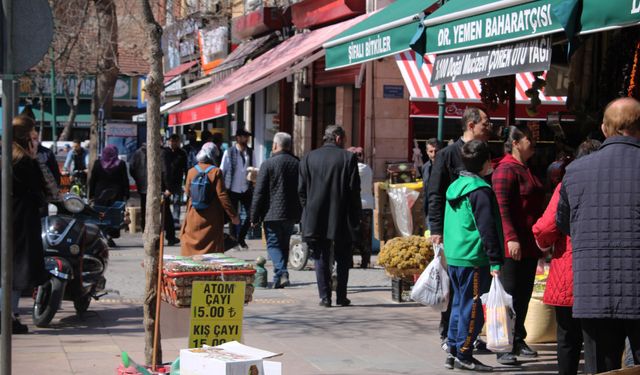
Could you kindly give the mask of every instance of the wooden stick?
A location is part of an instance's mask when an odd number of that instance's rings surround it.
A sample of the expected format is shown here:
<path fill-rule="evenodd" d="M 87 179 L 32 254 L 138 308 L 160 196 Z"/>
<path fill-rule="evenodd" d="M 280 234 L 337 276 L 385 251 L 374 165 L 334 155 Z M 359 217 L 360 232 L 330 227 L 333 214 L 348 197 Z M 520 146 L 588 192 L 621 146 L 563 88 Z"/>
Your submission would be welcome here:
<path fill-rule="evenodd" d="M 164 197 L 161 202 L 161 221 L 159 245 L 158 266 L 157 278 L 156 299 L 156 305 L 154 325 L 153 347 L 152 358 L 152 371 L 156 371 L 157 361 L 158 336 L 159 330 L 159 321 L 160 317 L 161 297 L 162 279 L 164 244 L 164 221 L 166 220 L 164 208 L 167 200 Z"/>

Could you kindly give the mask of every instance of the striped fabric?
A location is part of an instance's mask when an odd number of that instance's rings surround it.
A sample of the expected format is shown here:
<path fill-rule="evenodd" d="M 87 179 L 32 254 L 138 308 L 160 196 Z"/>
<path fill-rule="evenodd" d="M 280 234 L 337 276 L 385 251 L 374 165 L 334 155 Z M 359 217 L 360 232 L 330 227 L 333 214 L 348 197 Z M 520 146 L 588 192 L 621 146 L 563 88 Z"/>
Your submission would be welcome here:
<path fill-rule="evenodd" d="M 395 55 L 396 61 L 410 94 L 410 100 L 415 101 L 436 101 L 438 97 L 440 87 L 429 84 L 435 59 L 435 55 L 426 55 L 422 69 L 418 69 L 414 51 L 406 51 Z M 447 84 L 447 99 L 459 102 L 480 102 L 480 93 L 481 91 L 480 80 L 471 80 Z M 530 99 L 525 95 L 525 91 L 529 89 L 535 78 L 532 73 L 520 73 L 516 75 L 516 103 L 529 103 Z M 566 101 L 566 97 L 550 97 L 544 96 L 541 92 L 540 99 L 543 104 L 564 104 Z"/>

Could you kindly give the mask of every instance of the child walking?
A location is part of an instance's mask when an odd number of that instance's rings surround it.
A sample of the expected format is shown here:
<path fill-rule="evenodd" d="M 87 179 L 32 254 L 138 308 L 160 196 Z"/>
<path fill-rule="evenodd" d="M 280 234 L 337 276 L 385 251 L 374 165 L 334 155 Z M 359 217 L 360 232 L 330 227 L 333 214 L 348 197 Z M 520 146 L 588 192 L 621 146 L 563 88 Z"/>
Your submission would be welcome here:
<path fill-rule="evenodd" d="M 491 172 L 490 153 L 487 144 L 476 139 L 465 144 L 462 148 L 462 160 L 465 170 L 460 172 L 460 177 L 447 188 L 444 227 L 444 251 L 448 266 L 448 271 L 453 288 L 453 300 L 448 335 L 449 352 L 444 366 L 449 369 L 457 368 L 465 370 L 491 372 L 493 367 L 483 364 L 472 356 L 474 343 L 484 323 L 484 318 L 480 296 L 489 291 L 491 275 L 497 275 L 503 262 L 504 247 L 500 214 L 495 195 L 491 187 L 483 178 Z"/>

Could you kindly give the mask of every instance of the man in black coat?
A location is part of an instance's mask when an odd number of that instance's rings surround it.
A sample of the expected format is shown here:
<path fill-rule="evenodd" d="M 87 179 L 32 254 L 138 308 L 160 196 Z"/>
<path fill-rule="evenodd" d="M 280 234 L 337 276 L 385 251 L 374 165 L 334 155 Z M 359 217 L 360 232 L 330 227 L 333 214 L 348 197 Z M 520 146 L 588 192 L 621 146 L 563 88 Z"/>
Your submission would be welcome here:
<path fill-rule="evenodd" d="M 347 307 L 351 302 L 347 297 L 348 272 L 352 262 L 352 242 L 358 247 L 361 237 L 359 225 L 361 213 L 360 184 L 357 156 L 343 149 L 345 133 L 342 127 L 332 124 L 325 129 L 324 146 L 311 152 L 303 158 L 300 164 L 300 174 L 298 192 L 303 209 L 302 218 L 302 237 L 308 244 L 314 260 L 321 306 L 331 307 L 331 253 L 332 247 L 337 267 L 336 304 Z"/>
<path fill-rule="evenodd" d="M 169 139 L 169 147 L 164 149 L 163 154 L 163 170 L 162 178 L 165 189 L 165 194 L 171 202 L 173 207 L 173 219 L 178 225 L 180 221 L 180 209 L 183 190 L 183 182 L 186 176 L 188 170 L 187 163 L 187 155 L 185 151 L 180 148 L 180 136 L 177 134 L 172 134 Z"/>
<path fill-rule="evenodd" d="M 292 142 L 289 133 L 279 132 L 274 135 L 271 157 L 261 165 L 254 191 L 251 210 L 251 221 L 253 225 L 263 222 L 268 254 L 273 262 L 274 272 L 272 288 L 282 288 L 290 284 L 287 266 L 289 255 L 289 244 L 294 225 L 300 220 L 301 208 L 297 195 L 299 167 L 299 159 L 291 153 Z"/>
<path fill-rule="evenodd" d="M 557 224 L 560 229 L 571 236 L 573 252 L 574 293 L 573 318 L 579 318 L 583 330 L 586 373 L 606 372 L 620 368 L 626 336 L 630 342 L 635 364 L 640 364 L 640 152 L 640 102 L 628 97 L 612 101 L 605 110 L 602 128 L 606 138 L 599 151 L 579 159 L 568 165 L 562 184 L 557 213 Z"/>
<path fill-rule="evenodd" d="M 458 178 L 460 171 L 464 169 L 461 153 L 462 145 L 475 139 L 487 142 L 490 139 L 492 128 L 488 115 L 481 109 L 469 106 L 464 112 L 461 121 L 463 135 L 452 144 L 439 151 L 430 173 L 425 200 L 429 202 L 426 211 L 428 215 L 428 226 L 430 230 L 433 244 L 441 244 L 444 224 L 445 198 L 446 192 L 450 184 Z M 450 311 L 452 296 L 450 296 L 448 309 L 441 314 L 439 330 L 443 350 L 448 352 L 447 341 Z"/>
<path fill-rule="evenodd" d="M 139 149 L 134 152 L 129 168 L 129 172 L 135 182 L 140 197 L 141 207 L 141 225 L 143 232 L 145 227 L 147 184 L 147 156 L 146 143 L 144 143 Z"/>

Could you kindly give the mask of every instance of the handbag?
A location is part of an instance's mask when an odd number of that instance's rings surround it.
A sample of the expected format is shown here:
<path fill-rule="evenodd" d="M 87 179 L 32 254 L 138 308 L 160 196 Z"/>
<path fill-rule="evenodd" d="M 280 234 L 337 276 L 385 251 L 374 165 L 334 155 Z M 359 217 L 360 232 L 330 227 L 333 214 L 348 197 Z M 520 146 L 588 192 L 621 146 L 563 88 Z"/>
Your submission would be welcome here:
<path fill-rule="evenodd" d="M 433 308 L 440 311 L 447 311 L 449 296 L 449 277 L 442 258 L 443 246 L 440 244 L 434 248 L 435 255 L 433 259 L 419 277 L 411 291 L 411 297 L 414 301 Z"/>

